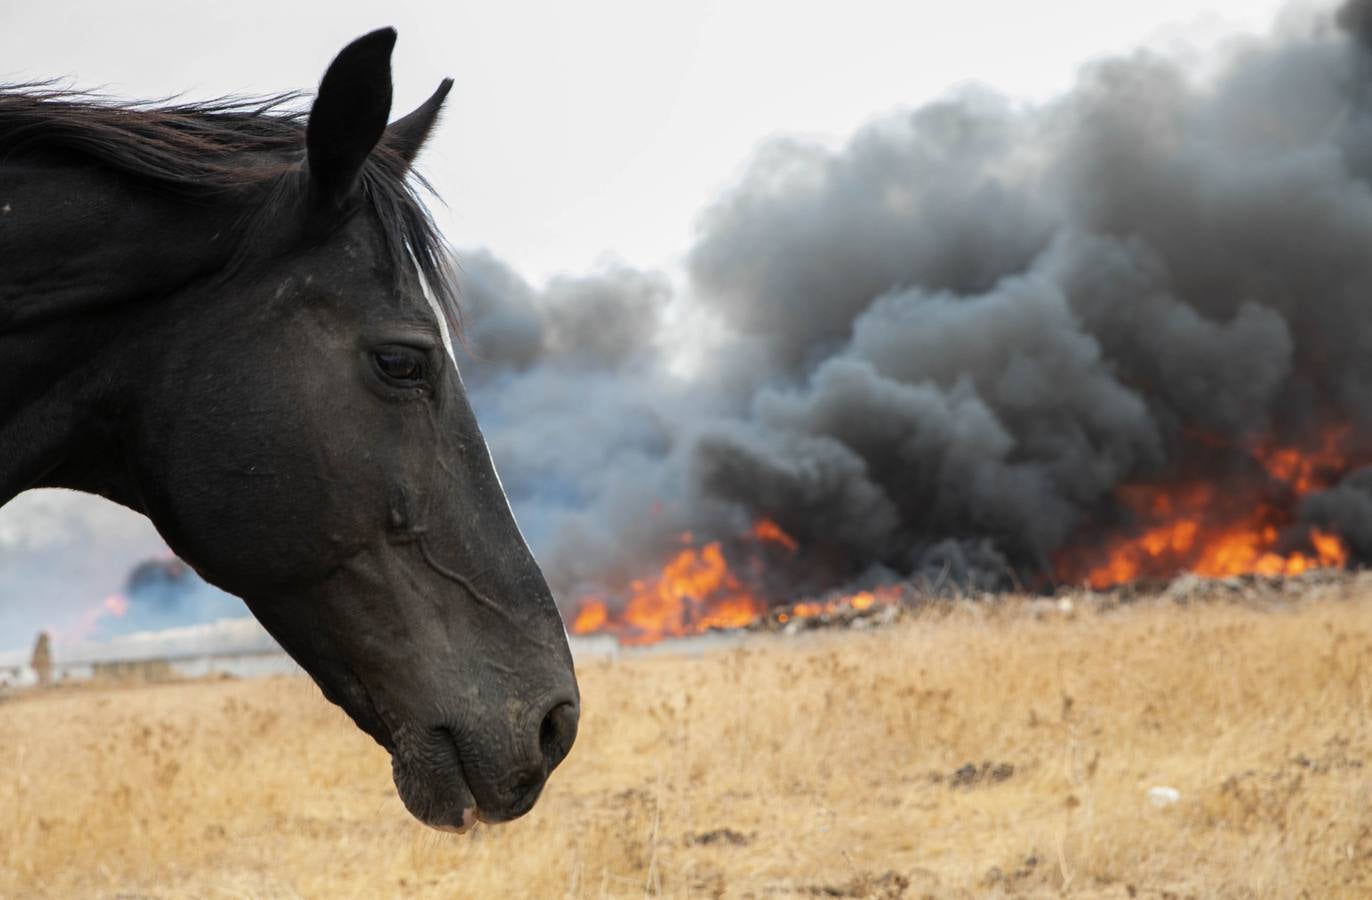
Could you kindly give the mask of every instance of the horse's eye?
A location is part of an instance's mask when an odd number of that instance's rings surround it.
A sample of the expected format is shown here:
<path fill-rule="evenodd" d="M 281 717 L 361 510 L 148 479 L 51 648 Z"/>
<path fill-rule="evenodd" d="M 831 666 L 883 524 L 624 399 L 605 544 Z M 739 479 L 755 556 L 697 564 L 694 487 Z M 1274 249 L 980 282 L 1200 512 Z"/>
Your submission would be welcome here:
<path fill-rule="evenodd" d="M 388 348 L 374 353 L 374 361 L 379 371 L 390 380 L 404 384 L 416 384 L 424 379 L 424 359 L 418 352 L 403 348 Z"/>

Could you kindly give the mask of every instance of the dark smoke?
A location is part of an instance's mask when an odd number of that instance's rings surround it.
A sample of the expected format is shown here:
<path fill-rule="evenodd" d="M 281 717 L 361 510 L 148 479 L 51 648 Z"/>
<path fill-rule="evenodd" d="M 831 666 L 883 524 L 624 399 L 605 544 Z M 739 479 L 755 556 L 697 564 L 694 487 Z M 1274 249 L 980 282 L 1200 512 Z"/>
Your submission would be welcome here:
<path fill-rule="evenodd" d="M 122 615 L 101 617 L 97 639 L 143 631 L 152 631 L 212 621 L 223 618 L 239 618 L 249 615 L 242 601 L 207 584 L 185 563 L 178 559 L 169 557 L 147 560 L 135 566 L 127 578 L 122 595 L 127 602 L 127 609 Z"/>
<path fill-rule="evenodd" d="M 1341 483 L 1330 489 L 1314 493 L 1303 499 L 1302 515 L 1305 520 L 1342 536 L 1354 554 L 1362 560 L 1372 559 L 1372 468 L 1363 468 L 1350 473 Z"/>
<path fill-rule="evenodd" d="M 1339 25 L 1362 44 L 1364 48 L 1372 49 L 1372 3 L 1367 0 L 1347 0 L 1337 13 L 1336 20 Z"/>
<path fill-rule="evenodd" d="M 1333 423 L 1349 425 L 1351 446 L 1366 452 L 1372 430 L 1372 2 L 1350 2 L 1337 12 L 1233 45 L 1217 76 L 1201 81 L 1168 57 L 1145 52 L 1088 66 L 1066 97 L 1029 109 L 985 92 L 970 92 L 868 125 L 837 152 L 799 140 L 774 141 L 757 155 L 741 181 L 706 211 L 687 261 L 689 284 L 672 297 L 664 280 L 623 268 L 534 289 L 489 255 L 465 260 L 474 354 L 465 369 L 512 498 L 564 597 L 619 583 L 658 565 L 677 531 L 727 539 L 764 514 L 799 539 L 807 552 L 797 578 L 838 583 L 879 571 L 902 577 L 936 570 L 977 586 L 1050 576 L 1054 552 L 1119 517 L 1111 496 L 1120 483 L 1187 472 L 1212 459 L 1215 442 L 1239 448 L 1265 435 L 1299 446 Z M 1307 521 L 1338 529 L 1361 555 L 1372 557 L 1372 489 L 1364 472 L 1304 503 Z M 679 352 L 705 313 L 718 324 L 716 338 L 683 361 Z"/>

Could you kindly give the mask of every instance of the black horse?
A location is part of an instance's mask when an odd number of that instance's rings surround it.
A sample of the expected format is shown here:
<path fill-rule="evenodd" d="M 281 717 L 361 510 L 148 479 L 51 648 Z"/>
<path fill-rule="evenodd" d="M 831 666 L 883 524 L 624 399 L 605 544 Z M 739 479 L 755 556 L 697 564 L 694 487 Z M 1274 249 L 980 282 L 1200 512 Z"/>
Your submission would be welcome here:
<path fill-rule="evenodd" d="M 504 821 L 527 812 L 574 740 L 580 703 L 565 632 L 547 585 L 513 519 L 446 342 L 456 323 L 455 289 L 445 246 L 415 192 L 410 167 L 436 120 L 450 80 L 417 110 L 389 125 L 391 28 L 350 43 L 329 66 L 308 116 L 287 110 L 292 94 L 257 102 L 229 101 L 162 107 L 116 103 L 36 85 L 0 90 L 0 505 L 30 487 L 55 486 L 97 493 L 148 516 L 174 551 L 210 582 L 242 597 L 268 630 L 362 729 L 391 752 L 397 790 L 410 811 L 429 826 L 462 830 L 475 820 Z"/>

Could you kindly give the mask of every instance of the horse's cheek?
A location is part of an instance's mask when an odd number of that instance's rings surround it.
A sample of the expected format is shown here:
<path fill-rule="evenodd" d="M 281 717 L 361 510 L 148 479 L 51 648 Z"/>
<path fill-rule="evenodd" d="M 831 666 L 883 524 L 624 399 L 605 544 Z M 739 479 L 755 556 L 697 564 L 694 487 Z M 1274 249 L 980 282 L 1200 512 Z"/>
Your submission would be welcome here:
<path fill-rule="evenodd" d="M 297 391 L 256 392 L 256 403 L 234 397 L 242 385 L 223 384 L 182 406 L 193 413 L 159 417 L 164 426 L 154 442 L 160 449 L 153 464 L 160 477 L 147 477 L 145 483 L 157 485 L 148 500 L 170 546 L 212 581 L 240 595 L 265 584 L 314 581 L 356 550 L 362 528 L 357 515 L 360 500 L 371 491 L 365 479 L 345 477 L 361 449 L 356 432 L 332 410 L 307 411 L 306 396 Z"/>

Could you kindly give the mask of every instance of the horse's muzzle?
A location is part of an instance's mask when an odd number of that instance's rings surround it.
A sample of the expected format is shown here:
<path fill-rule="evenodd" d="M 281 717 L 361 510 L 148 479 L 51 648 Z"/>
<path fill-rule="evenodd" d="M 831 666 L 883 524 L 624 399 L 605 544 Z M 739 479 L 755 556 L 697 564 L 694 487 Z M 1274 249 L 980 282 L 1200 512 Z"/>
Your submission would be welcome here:
<path fill-rule="evenodd" d="M 549 775 L 568 754 L 577 734 L 579 710 L 575 695 L 554 694 L 506 724 L 506 735 L 492 727 L 445 725 L 425 730 L 422 736 L 415 729 L 400 729 L 393 751 L 393 772 L 398 792 L 409 811 L 422 822 L 437 829 L 462 833 L 475 821 L 498 823 L 521 817 L 534 806 Z"/>

